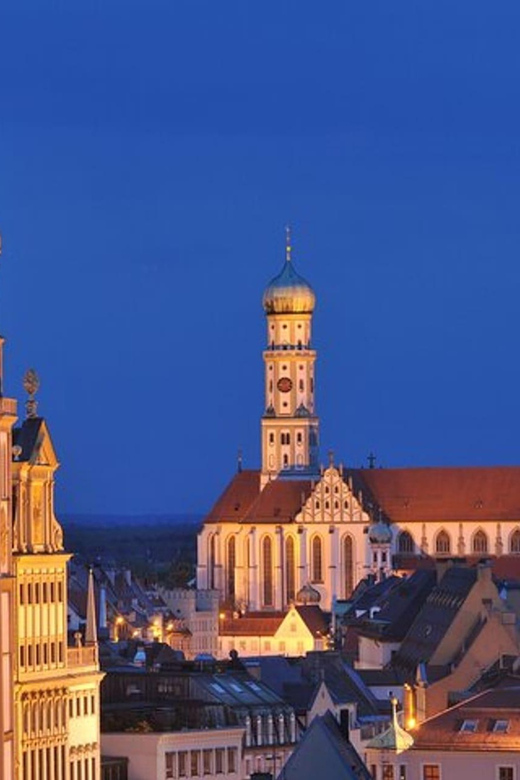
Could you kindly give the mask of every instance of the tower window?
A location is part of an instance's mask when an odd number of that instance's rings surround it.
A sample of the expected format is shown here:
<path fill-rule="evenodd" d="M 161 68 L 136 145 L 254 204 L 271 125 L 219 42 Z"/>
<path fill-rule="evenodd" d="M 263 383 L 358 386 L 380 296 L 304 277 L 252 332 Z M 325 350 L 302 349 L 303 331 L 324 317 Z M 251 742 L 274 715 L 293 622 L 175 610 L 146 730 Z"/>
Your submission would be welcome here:
<path fill-rule="evenodd" d="M 271 432 L 269 435 L 269 442 L 271 445 L 274 444 L 274 433 Z"/>
<path fill-rule="evenodd" d="M 289 464 L 288 463 L 288 457 L 289 456 L 285 455 L 283 457 L 283 467 L 286 468 L 287 468 Z"/>
<path fill-rule="evenodd" d="M 302 435 L 299 431 L 297 434 L 297 443 L 300 444 L 302 443 Z"/>
<path fill-rule="evenodd" d="M 302 391 L 304 390 L 304 383 L 302 379 L 300 379 L 299 382 L 299 390 Z"/>

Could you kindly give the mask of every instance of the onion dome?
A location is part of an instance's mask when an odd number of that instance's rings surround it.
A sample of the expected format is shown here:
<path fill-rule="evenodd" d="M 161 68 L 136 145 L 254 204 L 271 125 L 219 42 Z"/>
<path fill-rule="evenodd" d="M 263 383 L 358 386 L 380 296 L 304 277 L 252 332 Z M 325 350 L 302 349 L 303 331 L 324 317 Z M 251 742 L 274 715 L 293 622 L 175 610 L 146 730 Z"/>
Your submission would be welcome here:
<path fill-rule="evenodd" d="M 368 534 L 370 543 L 375 544 L 389 544 L 392 539 L 392 531 L 389 525 L 383 521 L 379 521 L 369 527 Z"/>
<path fill-rule="evenodd" d="M 296 595 L 296 602 L 302 605 L 313 604 L 317 604 L 321 601 L 321 596 L 319 592 L 308 583 L 300 589 Z"/>
<path fill-rule="evenodd" d="M 291 256 L 292 249 L 289 230 L 287 230 L 286 249 L 286 259 L 282 271 L 270 281 L 263 295 L 263 306 L 266 314 L 312 313 L 315 306 L 315 295 L 310 285 L 295 271 Z"/>

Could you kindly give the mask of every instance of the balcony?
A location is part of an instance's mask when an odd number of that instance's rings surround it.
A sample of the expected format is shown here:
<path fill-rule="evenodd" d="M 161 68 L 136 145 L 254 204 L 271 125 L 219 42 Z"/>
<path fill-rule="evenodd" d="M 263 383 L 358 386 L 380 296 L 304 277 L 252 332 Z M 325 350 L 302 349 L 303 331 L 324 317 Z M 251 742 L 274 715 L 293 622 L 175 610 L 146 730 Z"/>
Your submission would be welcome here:
<path fill-rule="evenodd" d="M 98 665 L 98 657 L 97 646 L 83 646 L 79 647 L 67 647 L 67 668 L 82 667 L 90 667 Z"/>

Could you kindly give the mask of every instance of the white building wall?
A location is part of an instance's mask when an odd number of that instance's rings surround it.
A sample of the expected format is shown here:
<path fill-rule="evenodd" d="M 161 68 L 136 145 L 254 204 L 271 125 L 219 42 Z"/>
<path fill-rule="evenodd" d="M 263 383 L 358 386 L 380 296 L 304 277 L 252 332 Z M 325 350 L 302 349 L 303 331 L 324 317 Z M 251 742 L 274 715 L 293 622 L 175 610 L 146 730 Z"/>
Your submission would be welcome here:
<path fill-rule="evenodd" d="M 173 767 L 173 780 L 182 776 L 193 777 L 190 770 L 192 752 L 198 753 L 199 772 L 196 776 L 203 776 L 208 780 L 241 780 L 244 776 L 244 762 L 242 752 L 244 729 L 238 727 L 200 730 L 184 730 L 179 732 L 144 734 L 111 733 L 102 735 L 101 740 L 102 754 L 108 756 L 123 756 L 129 758 L 129 780 L 166 780 L 166 754 L 174 752 Z M 187 770 L 186 775 L 179 775 L 179 752 L 186 752 Z M 211 751 L 210 762 L 211 772 L 204 772 L 203 761 L 203 751 Z M 216 750 L 223 751 L 223 772 L 218 771 Z M 228 750 L 233 751 L 236 758 L 235 771 L 230 770 Z"/>

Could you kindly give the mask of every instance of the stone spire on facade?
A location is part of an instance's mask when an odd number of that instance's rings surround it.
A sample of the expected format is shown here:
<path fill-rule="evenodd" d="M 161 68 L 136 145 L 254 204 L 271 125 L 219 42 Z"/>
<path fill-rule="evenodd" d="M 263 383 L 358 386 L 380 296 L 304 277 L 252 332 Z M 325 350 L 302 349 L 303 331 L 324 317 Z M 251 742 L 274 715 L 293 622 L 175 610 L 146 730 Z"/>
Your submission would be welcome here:
<path fill-rule="evenodd" d="M 87 608 L 86 619 L 85 644 L 88 646 L 96 645 L 98 640 L 97 631 L 94 584 L 94 580 L 92 568 L 90 568 L 88 578 Z"/>

